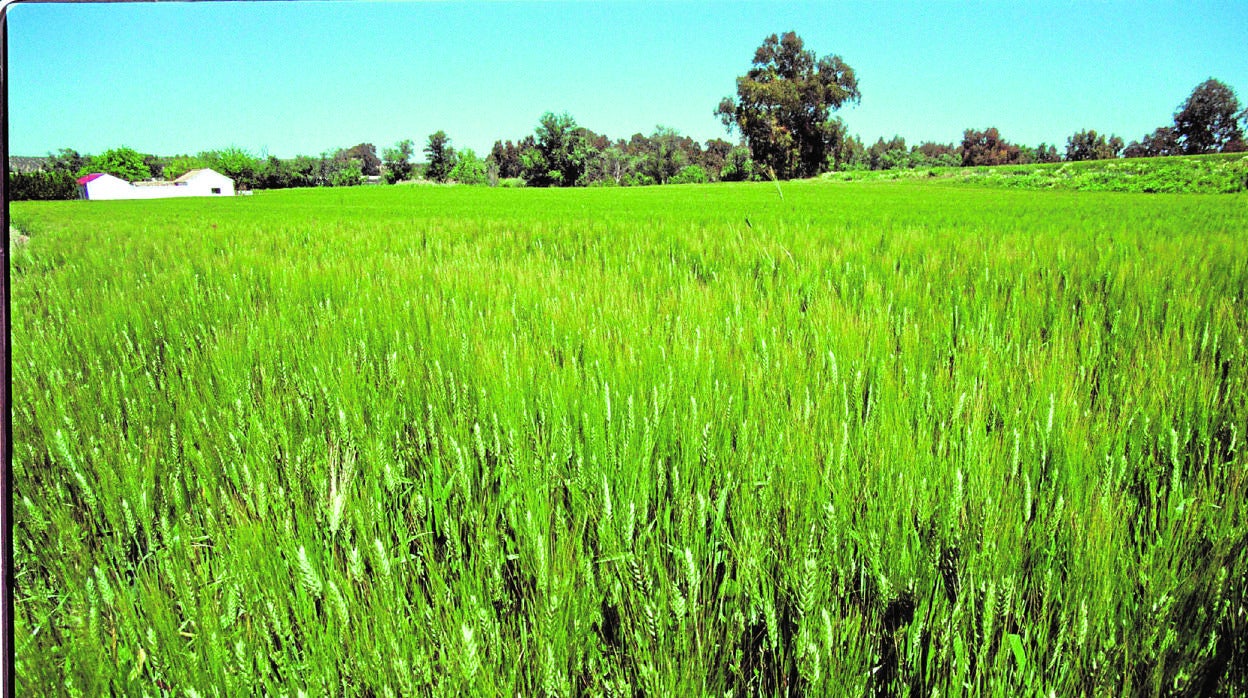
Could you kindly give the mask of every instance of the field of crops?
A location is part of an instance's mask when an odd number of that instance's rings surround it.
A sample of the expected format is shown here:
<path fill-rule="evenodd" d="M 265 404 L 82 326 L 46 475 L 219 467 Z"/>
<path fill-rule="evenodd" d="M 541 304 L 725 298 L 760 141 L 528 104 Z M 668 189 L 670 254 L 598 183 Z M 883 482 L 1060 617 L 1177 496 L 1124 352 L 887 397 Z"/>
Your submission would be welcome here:
<path fill-rule="evenodd" d="M 14 221 L 30 238 L 12 256 L 17 677 L 19 694 L 404 696 L 1063 695 L 1243 694 L 1248 684 L 1248 204 L 1245 195 L 1155 195 L 992 189 L 915 181 L 722 185 L 583 190 L 399 187 L 271 192 L 235 199 L 14 204 Z"/>

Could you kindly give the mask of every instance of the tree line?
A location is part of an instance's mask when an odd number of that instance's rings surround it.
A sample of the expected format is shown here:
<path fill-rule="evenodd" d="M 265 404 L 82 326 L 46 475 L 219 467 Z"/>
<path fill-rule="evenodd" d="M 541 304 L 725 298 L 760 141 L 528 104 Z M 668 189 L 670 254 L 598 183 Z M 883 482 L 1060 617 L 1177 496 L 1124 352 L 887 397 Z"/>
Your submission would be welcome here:
<path fill-rule="evenodd" d="M 10 173 L 11 199 L 61 199 L 78 197 L 77 179 L 89 173 L 107 173 L 128 181 L 173 180 L 194 169 L 209 168 L 231 177 L 239 189 L 275 189 L 279 188 L 357 185 L 381 174 L 381 162 L 371 144 L 364 143 L 316 156 L 301 155 L 291 159 L 280 159 L 274 156 L 258 156 L 238 147 L 201 152 L 195 155 L 159 156 L 141 153 L 129 147 L 113 148 L 95 156 L 83 155 L 72 149 L 64 148 L 46 157 L 38 171 Z"/>
<path fill-rule="evenodd" d="M 750 70 L 736 79 L 736 95 L 723 98 L 714 111 L 736 143 L 719 138 L 700 142 L 662 125 L 652 132 L 614 140 L 580 125 L 570 114 L 549 112 L 541 116 L 533 133 L 514 140 L 498 140 L 483 158 L 470 148 L 456 149 L 445 130 L 428 135 L 423 148 L 424 162 L 416 162 L 416 142 L 406 138 L 379 153 L 371 142 L 316 155 L 288 159 L 254 155 L 239 147 L 163 158 L 122 147 L 89 157 L 67 148 L 47 157 L 39 171 L 10 173 L 10 197 L 15 200 L 77 198 L 77 178 L 90 172 L 105 172 L 127 180 L 174 179 L 192 169 L 207 167 L 233 178 L 238 189 L 270 189 L 426 181 L 495 186 L 632 186 L 813 177 L 828 171 L 982 166 L 1246 151 L 1247 112 L 1230 86 L 1211 78 L 1197 86 L 1173 116 L 1173 122 L 1127 144 L 1118 136 L 1085 129 L 1068 137 L 1063 150 L 1046 142 L 1034 147 L 1008 142 L 995 127 L 965 129 L 960 143 L 923 142 L 909 146 L 901 135 L 866 146 L 834 112 L 862 100 L 855 71 L 838 55 L 818 57 L 795 32 L 768 36 L 756 51 Z"/>

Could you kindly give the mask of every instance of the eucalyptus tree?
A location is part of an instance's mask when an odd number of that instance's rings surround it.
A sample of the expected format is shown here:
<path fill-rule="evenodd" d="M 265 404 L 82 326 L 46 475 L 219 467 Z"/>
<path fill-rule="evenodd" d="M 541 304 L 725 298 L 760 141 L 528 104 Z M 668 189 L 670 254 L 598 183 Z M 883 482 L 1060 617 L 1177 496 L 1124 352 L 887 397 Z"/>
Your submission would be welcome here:
<path fill-rule="evenodd" d="M 755 52 L 752 69 L 737 79 L 737 96 L 722 99 L 715 112 L 729 131 L 738 130 L 748 143 L 753 160 L 778 178 L 807 177 L 817 175 L 827 167 L 828 156 L 834 147 L 840 130 L 830 114 L 849 102 L 859 102 L 861 97 L 855 71 L 836 54 L 818 58 L 814 51 L 805 48 L 803 40 L 793 31 L 779 36 L 771 34 Z"/>

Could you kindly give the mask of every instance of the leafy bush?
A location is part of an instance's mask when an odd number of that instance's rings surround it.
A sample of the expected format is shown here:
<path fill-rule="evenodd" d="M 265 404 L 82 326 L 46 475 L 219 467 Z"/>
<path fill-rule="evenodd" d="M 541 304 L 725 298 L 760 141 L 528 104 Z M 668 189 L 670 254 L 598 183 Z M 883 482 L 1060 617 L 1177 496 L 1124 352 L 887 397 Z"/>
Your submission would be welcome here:
<path fill-rule="evenodd" d="M 704 183 L 708 181 L 707 173 L 701 166 L 695 165 L 689 165 L 680 170 L 676 175 L 670 179 L 668 183 L 675 184 Z"/>
<path fill-rule="evenodd" d="M 1232 193 L 1248 191 L 1248 156 L 1198 156 L 1192 157 L 1139 158 L 1127 160 L 1105 160 L 1063 164 L 1056 167 L 1048 166 L 992 168 L 980 178 L 969 180 L 975 183 L 1020 188 L 1048 188 L 1073 190 L 1151 193 Z"/>
<path fill-rule="evenodd" d="M 486 163 L 478 157 L 472 149 L 465 149 L 458 154 L 456 163 L 450 172 L 449 178 L 462 184 L 477 185 L 484 185 L 487 181 Z"/>
<path fill-rule="evenodd" d="M 1241 154 L 1221 154 L 1217 155 L 1099 160 L 1045 164 L 963 168 L 941 168 L 917 171 L 903 170 L 843 172 L 828 178 L 841 181 L 909 179 L 934 177 L 958 183 L 1007 188 L 1150 193 L 1235 193 L 1248 191 L 1248 157 Z"/>
<path fill-rule="evenodd" d="M 721 170 L 720 177 L 721 181 L 746 181 L 756 179 L 756 167 L 750 156 L 749 148 L 739 147 L 730 151 Z"/>
<path fill-rule="evenodd" d="M 353 186 L 361 184 L 363 180 L 362 163 L 358 160 L 352 159 L 344 164 L 334 169 L 330 177 L 330 182 L 331 186 Z"/>
<path fill-rule="evenodd" d="M 642 173 L 630 173 L 623 178 L 623 184 L 626 186 L 648 186 L 656 184 L 655 179 L 650 175 Z"/>

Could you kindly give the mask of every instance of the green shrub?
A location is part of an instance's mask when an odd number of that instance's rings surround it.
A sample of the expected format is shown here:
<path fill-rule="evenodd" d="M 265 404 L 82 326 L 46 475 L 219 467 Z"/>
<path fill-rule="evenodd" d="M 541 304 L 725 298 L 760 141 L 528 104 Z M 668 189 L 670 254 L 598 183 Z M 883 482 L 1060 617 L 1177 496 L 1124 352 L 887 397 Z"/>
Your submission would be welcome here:
<path fill-rule="evenodd" d="M 477 156 L 473 150 L 466 149 L 459 153 L 456 162 L 450 173 L 449 178 L 461 184 L 474 185 L 483 185 L 487 183 L 488 177 L 486 163 Z"/>
<path fill-rule="evenodd" d="M 642 173 L 630 173 L 623 178 L 623 184 L 626 186 L 650 186 L 656 183 L 655 179 L 650 175 Z"/>
<path fill-rule="evenodd" d="M 695 165 L 689 165 L 680 170 L 676 175 L 670 179 L 668 183 L 675 184 L 706 183 L 708 180 L 707 174 L 701 166 Z"/>

